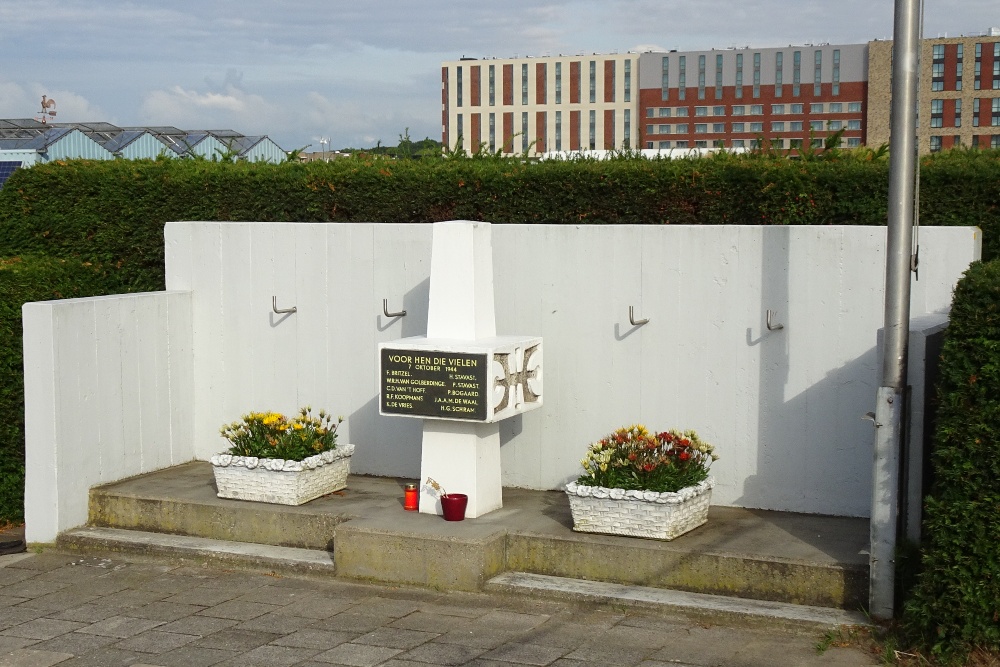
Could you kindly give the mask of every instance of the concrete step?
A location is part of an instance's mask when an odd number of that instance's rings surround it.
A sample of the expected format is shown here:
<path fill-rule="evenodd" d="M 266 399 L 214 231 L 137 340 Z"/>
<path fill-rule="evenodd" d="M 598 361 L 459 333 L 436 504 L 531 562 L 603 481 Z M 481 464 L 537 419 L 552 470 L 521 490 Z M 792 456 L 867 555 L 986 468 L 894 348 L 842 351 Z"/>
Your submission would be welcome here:
<path fill-rule="evenodd" d="M 842 626 L 868 626 L 872 623 L 867 616 L 859 612 L 831 608 L 752 600 L 727 596 L 711 595 L 648 587 L 598 582 L 520 572 L 506 572 L 487 581 L 485 589 L 492 592 L 515 593 L 603 603 L 616 606 L 630 606 L 654 610 L 665 609 L 679 611 L 688 616 L 718 622 L 758 625 L 769 627 L 779 626 L 810 631 L 822 631 Z"/>
<path fill-rule="evenodd" d="M 336 570 L 332 554 L 323 550 L 286 547 L 123 529 L 92 527 L 84 527 L 64 532 L 58 536 L 57 547 L 68 550 L 102 552 L 118 552 L 141 556 L 165 557 L 201 563 L 211 563 L 237 569 L 272 571 L 287 574 L 335 574 Z"/>
<path fill-rule="evenodd" d="M 439 516 L 403 511 L 403 487 L 411 480 L 350 476 L 347 489 L 298 507 L 217 498 L 208 463 L 194 462 L 91 490 L 90 523 L 95 526 L 318 551 L 335 556 L 336 575 L 389 584 L 417 585 L 443 589 L 480 590 L 492 577 L 512 571 L 566 578 L 812 606 L 858 609 L 867 603 L 868 569 L 867 565 L 868 523 L 865 519 L 815 516 L 712 506 L 707 524 L 670 542 L 574 532 L 565 493 L 504 488 L 504 507 L 475 519 L 449 523 Z"/>

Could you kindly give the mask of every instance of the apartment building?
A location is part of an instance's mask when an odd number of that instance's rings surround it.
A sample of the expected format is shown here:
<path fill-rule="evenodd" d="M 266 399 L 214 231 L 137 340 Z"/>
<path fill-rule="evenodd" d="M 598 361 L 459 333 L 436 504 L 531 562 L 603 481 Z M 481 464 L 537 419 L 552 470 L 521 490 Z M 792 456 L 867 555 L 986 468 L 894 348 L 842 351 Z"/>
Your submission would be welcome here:
<path fill-rule="evenodd" d="M 643 118 L 643 145 L 647 148 L 729 147 L 750 148 L 763 138 L 776 148 L 795 149 L 810 143 L 821 144 L 830 133 L 843 131 L 842 143 L 850 148 L 865 143 L 865 103 L 867 92 L 867 45 L 823 45 L 760 49 L 735 49 L 641 54 L 640 59 L 640 112 Z"/>
<path fill-rule="evenodd" d="M 918 111 L 918 150 L 923 154 L 961 146 L 985 148 L 1000 148 L 1000 29 L 995 28 L 982 35 L 922 40 Z M 869 42 L 869 96 L 867 112 L 868 144 L 875 146 L 889 142 L 891 92 L 892 40 Z"/>
<path fill-rule="evenodd" d="M 570 56 L 474 59 L 468 58 L 442 63 L 442 142 L 450 148 L 462 147 L 470 153 L 482 148 L 492 152 L 540 154 L 551 151 L 570 151 L 594 149 L 613 149 L 636 146 L 636 121 L 639 107 L 638 54 L 594 54 Z"/>

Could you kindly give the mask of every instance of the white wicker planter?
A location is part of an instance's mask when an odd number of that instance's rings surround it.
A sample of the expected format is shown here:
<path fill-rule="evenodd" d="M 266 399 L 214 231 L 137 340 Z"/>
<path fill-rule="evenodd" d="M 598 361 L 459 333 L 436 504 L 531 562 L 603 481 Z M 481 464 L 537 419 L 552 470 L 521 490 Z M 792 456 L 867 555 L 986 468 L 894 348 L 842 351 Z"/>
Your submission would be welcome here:
<path fill-rule="evenodd" d="M 354 444 L 340 444 L 334 449 L 308 458 L 300 462 L 277 459 L 262 459 L 221 454 L 211 457 L 210 461 L 213 467 L 219 497 L 291 505 L 299 505 L 337 490 L 345 488 Z"/>
<path fill-rule="evenodd" d="M 670 540 L 701 525 L 706 522 L 714 480 L 710 477 L 702 482 L 674 493 L 664 493 L 595 487 L 569 483 L 566 488 L 576 531 Z"/>

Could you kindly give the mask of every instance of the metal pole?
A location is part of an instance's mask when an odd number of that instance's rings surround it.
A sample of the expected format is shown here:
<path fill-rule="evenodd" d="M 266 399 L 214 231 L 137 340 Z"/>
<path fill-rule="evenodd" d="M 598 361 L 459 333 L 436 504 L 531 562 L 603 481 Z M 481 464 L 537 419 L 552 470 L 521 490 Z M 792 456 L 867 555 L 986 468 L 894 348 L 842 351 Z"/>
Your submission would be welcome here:
<path fill-rule="evenodd" d="M 880 619 L 892 618 L 895 606 L 895 556 L 898 527 L 899 481 L 902 443 L 909 322 L 910 282 L 916 175 L 916 122 L 918 99 L 920 32 L 920 0 L 895 0 L 890 139 L 889 217 L 887 230 L 885 328 L 882 379 L 878 392 L 875 415 L 876 433 L 873 472 L 873 488 L 870 536 L 870 615 Z"/>

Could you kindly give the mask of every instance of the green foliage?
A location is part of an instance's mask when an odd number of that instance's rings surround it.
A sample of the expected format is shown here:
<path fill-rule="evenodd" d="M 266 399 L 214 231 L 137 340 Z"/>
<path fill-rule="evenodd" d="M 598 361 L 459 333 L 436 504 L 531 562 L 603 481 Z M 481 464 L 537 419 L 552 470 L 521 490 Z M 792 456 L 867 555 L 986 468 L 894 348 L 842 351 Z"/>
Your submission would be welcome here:
<path fill-rule="evenodd" d="M 271 412 L 246 414 L 238 421 L 222 426 L 220 434 L 230 442 L 229 454 L 246 457 L 279 459 L 301 461 L 311 456 L 336 448 L 337 429 L 343 418 L 335 418 L 322 410 L 314 417 L 309 406 L 300 409 L 298 414 L 290 418 L 282 414 Z"/>
<path fill-rule="evenodd" d="M 621 428 L 589 446 L 587 454 L 581 463 L 586 473 L 576 481 L 581 485 L 632 490 L 663 492 L 676 492 L 683 488 L 695 485 L 706 479 L 712 462 L 718 458 L 713 446 L 701 440 L 694 431 L 671 430 L 652 434 L 641 424 Z"/>
<path fill-rule="evenodd" d="M 24 398 L 21 306 L 26 302 L 119 293 L 127 288 L 119 281 L 119 274 L 114 268 L 82 261 L 34 256 L 0 258 L 0 411 L 9 416 L 0 425 L 0 523 L 23 521 L 24 465 Z"/>
<path fill-rule="evenodd" d="M 997 652 L 1000 647 L 1000 450 L 1000 260 L 972 265 L 956 288 L 940 365 L 939 403 L 932 455 L 933 484 L 926 502 L 922 569 L 905 606 L 904 621 L 914 640 L 944 659 L 959 659 L 976 646 Z"/>

